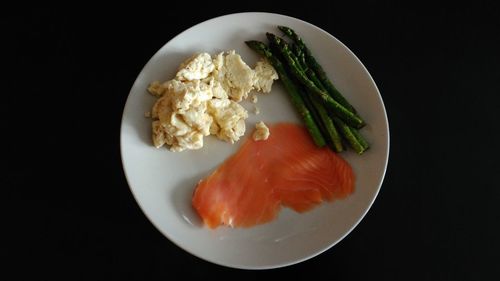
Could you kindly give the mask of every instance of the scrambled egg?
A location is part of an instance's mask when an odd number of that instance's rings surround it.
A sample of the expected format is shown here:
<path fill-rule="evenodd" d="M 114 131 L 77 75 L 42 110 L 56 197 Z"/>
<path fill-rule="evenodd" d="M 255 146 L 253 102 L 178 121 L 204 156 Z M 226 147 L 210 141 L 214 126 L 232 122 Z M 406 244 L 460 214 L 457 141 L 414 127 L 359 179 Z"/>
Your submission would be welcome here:
<path fill-rule="evenodd" d="M 178 71 L 176 75 L 176 79 L 183 81 L 190 81 L 198 79 L 203 79 L 207 77 L 214 69 L 214 65 L 211 59 L 211 56 L 207 53 L 202 53 L 200 54 L 196 54 L 181 64 Z"/>
<path fill-rule="evenodd" d="M 185 149 L 200 149 L 203 145 L 203 137 L 210 134 L 209 129 L 212 122 L 212 118 L 207 112 L 207 106 L 206 102 L 211 99 L 213 95 L 210 85 L 198 80 L 183 82 L 174 79 L 166 82 L 161 85 L 163 95 L 158 100 L 153 107 L 151 114 L 153 119 L 157 119 L 158 123 L 153 122 L 153 142 L 156 147 L 160 147 L 166 143 L 171 146 L 171 151 L 181 151 Z"/>
<path fill-rule="evenodd" d="M 203 136 L 214 135 L 225 142 L 234 143 L 245 133 L 245 119 L 248 118 L 248 113 L 238 102 L 247 98 L 250 91 L 255 90 L 267 93 L 271 91 L 271 86 L 278 76 L 273 67 L 264 60 L 258 62 L 254 70 L 250 68 L 235 51 L 221 52 L 213 58 L 207 53 L 196 54 L 191 57 L 181 64 L 174 79 L 161 83 L 157 81 L 153 82 L 149 85 L 148 90 L 151 94 L 159 98 L 151 110 L 153 143 L 158 148 L 166 144 L 170 146 L 171 151 L 182 151 L 186 149 L 198 149 L 203 147 Z M 266 140 L 269 133 L 262 132 Z"/>
<path fill-rule="evenodd" d="M 272 87 L 273 81 L 278 79 L 278 75 L 274 68 L 265 60 L 263 59 L 256 63 L 255 71 L 254 86 L 257 91 L 261 91 L 264 93 L 269 93 Z"/>
<path fill-rule="evenodd" d="M 270 134 L 269 128 L 266 126 L 264 122 L 261 121 L 257 123 L 255 127 L 255 130 L 252 136 L 253 140 L 258 141 L 263 140 L 267 140 Z"/>

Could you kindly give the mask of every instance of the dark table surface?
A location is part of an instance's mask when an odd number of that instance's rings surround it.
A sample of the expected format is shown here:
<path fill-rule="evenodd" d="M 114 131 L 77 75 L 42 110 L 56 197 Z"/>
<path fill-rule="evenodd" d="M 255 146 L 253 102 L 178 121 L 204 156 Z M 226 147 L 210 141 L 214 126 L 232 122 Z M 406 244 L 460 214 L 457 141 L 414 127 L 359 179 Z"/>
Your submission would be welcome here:
<path fill-rule="evenodd" d="M 3 136 L 1 187 L 4 191 L 6 225 L 4 231 L 8 237 L 3 240 L 4 268 L 18 280 L 52 280 L 63 277 L 67 280 L 166 280 L 178 278 L 214 276 L 232 278 L 288 275 L 297 278 L 322 278 L 336 280 L 364 280 L 378 278 L 385 280 L 498 280 L 500 255 L 499 228 L 500 214 L 499 159 L 500 31 L 499 9 L 488 5 L 418 6 L 385 5 L 374 2 L 347 5 L 343 3 L 310 5 L 302 8 L 255 4 L 240 8 L 200 7 L 188 13 L 190 7 L 161 9 L 156 7 L 136 8 L 125 12 L 120 9 L 31 9 L 14 12 L 5 11 L 2 20 L 4 59 L 4 88 L 0 122 Z M 289 15 L 310 22 L 337 37 L 357 55 L 373 76 L 384 100 L 390 124 L 391 142 L 389 165 L 381 191 L 371 210 L 355 230 L 332 249 L 303 263 L 275 270 L 249 271 L 226 268 L 196 258 L 171 243 L 146 219 L 131 194 L 122 170 L 119 147 L 119 131 L 123 107 L 129 91 L 138 73 L 153 54 L 171 38 L 196 23 L 225 14 L 246 11 L 265 11 Z"/>

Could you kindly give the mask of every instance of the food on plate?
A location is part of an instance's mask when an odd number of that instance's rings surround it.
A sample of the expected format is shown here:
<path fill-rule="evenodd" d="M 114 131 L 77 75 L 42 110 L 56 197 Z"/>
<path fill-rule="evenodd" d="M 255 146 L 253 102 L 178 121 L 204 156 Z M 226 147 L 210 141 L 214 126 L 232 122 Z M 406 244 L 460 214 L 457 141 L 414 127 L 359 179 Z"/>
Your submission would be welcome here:
<path fill-rule="evenodd" d="M 252 95 L 251 102 L 255 104 L 256 103 L 258 102 L 258 98 L 257 95 Z"/>
<path fill-rule="evenodd" d="M 261 121 L 257 123 L 255 127 L 255 131 L 253 132 L 252 137 L 254 141 L 265 140 L 267 140 L 270 134 L 269 128 L 268 128 L 264 122 Z"/>
<path fill-rule="evenodd" d="M 273 81 L 278 79 L 278 75 L 274 68 L 265 60 L 261 60 L 256 63 L 255 70 L 255 76 L 254 87 L 259 91 L 265 93 L 269 93 L 272 88 Z M 255 102 L 257 101 L 257 96 L 254 96 Z"/>
<path fill-rule="evenodd" d="M 210 133 L 217 136 L 220 139 L 232 143 L 238 140 L 245 132 L 245 120 L 248 116 L 247 111 L 240 104 L 228 99 L 219 99 L 215 98 L 210 100 L 208 103 L 208 113 L 213 117 L 213 121 L 211 124 Z"/>
<path fill-rule="evenodd" d="M 171 151 L 182 151 L 188 149 L 200 149 L 203 145 L 204 136 L 213 135 L 221 140 L 231 143 L 238 141 L 245 132 L 245 121 L 248 116 L 247 110 L 237 102 L 247 98 L 250 91 L 254 90 L 265 93 L 270 92 L 274 80 L 279 78 L 271 65 L 265 60 L 258 61 L 254 69 L 250 68 L 234 50 L 226 52 L 222 52 L 213 57 L 207 53 L 195 54 L 181 64 L 174 78 L 165 82 L 153 81 L 147 91 L 158 98 L 151 111 L 153 144 L 158 148 L 164 145 L 169 145 Z"/>
<path fill-rule="evenodd" d="M 311 209 L 324 201 L 331 201 L 345 197 L 354 192 L 355 176 L 350 165 L 337 154 L 330 149 L 317 147 L 308 134 L 307 130 L 298 124 L 281 123 L 270 126 L 271 136 L 265 141 L 256 141 L 251 138 L 247 139 L 238 152 L 229 158 L 210 175 L 199 182 L 192 198 L 192 205 L 203 220 L 204 224 L 210 228 L 215 228 L 221 225 L 236 227 L 248 227 L 269 222 L 277 216 L 282 206 L 288 207 L 298 212 L 304 212 Z"/>
<path fill-rule="evenodd" d="M 259 113 L 260 115 L 260 109 L 256 106 L 254 106 L 254 114 L 258 115 Z"/>
<path fill-rule="evenodd" d="M 294 105 L 301 116 L 310 134 L 317 146 L 321 147 L 327 144 L 336 152 L 344 151 L 343 141 L 347 142 L 354 151 L 361 154 L 369 148 L 369 144 L 358 130 L 366 124 L 354 108 L 347 100 L 334 86 L 321 66 L 314 57 L 311 51 L 293 29 L 283 26 L 278 26 L 280 30 L 294 42 L 290 44 L 283 39 L 271 33 L 265 33 L 269 41 L 269 46 L 262 42 L 253 40 L 245 42 L 249 47 L 268 60 L 277 72 Z"/>

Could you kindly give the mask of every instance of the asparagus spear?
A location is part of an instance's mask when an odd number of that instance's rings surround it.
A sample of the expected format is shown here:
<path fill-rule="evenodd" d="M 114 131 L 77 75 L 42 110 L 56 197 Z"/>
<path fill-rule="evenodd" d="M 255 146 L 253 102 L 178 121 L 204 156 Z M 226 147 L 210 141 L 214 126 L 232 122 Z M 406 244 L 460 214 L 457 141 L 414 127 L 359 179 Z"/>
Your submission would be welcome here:
<path fill-rule="evenodd" d="M 278 26 L 278 30 L 279 29 L 287 36 L 292 39 L 295 43 L 305 54 L 307 62 L 314 70 L 322 84 L 324 85 L 328 93 L 339 103 L 352 112 L 356 113 L 355 109 L 335 87 L 332 83 L 328 78 L 325 72 L 320 64 L 316 60 L 309 49 L 304 42 L 301 37 L 298 36 L 294 30 L 288 27 L 284 26 Z"/>
<path fill-rule="evenodd" d="M 344 149 L 342 143 L 341 138 L 333 122 L 324 106 L 315 99 L 311 99 L 312 103 L 314 107 L 317 111 L 320 118 L 325 129 L 325 133 L 330 141 L 332 148 L 335 152 L 342 152 Z"/>
<path fill-rule="evenodd" d="M 329 137 L 332 143 L 333 147 L 336 152 L 341 152 L 344 150 L 339 132 L 335 126 L 333 121 L 328 114 L 327 110 L 318 101 L 314 100 L 313 104 L 317 109 L 320 115 L 326 129 Z M 308 69 L 307 71 L 308 75 L 315 84 L 322 88 L 322 86 L 318 79 L 312 70 Z"/>
<path fill-rule="evenodd" d="M 305 105 L 303 100 L 297 87 L 290 78 L 281 62 L 274 56 L 269 48 L 264 43 L 257 41 L 253 40 L 244 42 L 253 50 L 267 59 L 276 70 L 287 92 L 290 96 L 293 104 L 299 113 L 302 117 L 305 123 L 306 127 L 314 141 L 317 146 L 321 147 L 325 146 L 326 142 L 321 133 L 318 126 L 315 122 L 311 115 L 310 111 Z"/>
<path fill-rule="evenodd" d="M 356 129 L 349 127 L 344 121 L 339 118 L 333 115 L 333 119 L 335 123 L 344 137 L 349 143 L 356 153 L 361 154 L 367 149 L 368 149 L 368 145 L 366 142 L 357 131 Z M 361 137 L 362 141 L 358 140 L 357 136 Z"/>
<path fill-rule="evenodd" d="M 341 131 L 344 137 L 349 144 L 357 153 L 362 154 L 365 150 L 369 148 L 369 144 L 367 142 L 357 129 L 350 126 L 344 123 L 335 122 L 328 116 L 321 116 L 325 128 L 329 130 L 326 135 L 329 136 L 332 142 L 334 151 L 343 151 L 342 141 L 337 128 L 342 125 Z M 318 88 L 322 90 L 326 90 L 324 85 L 319 80 L 316 74 L 311 67 L 308 66 L 304 57 L 304 51 L 296 44 L 292 45 L 293 51 L 291 55 L 299 67 Z M 281 38 L 277 37 L 277 43 L 285 45 L 287 44 Z M 315 105 L 320 113 L 322 109 L 318 109 L 318 104 Z M 331 123 L 331 125 L 325 125 Z M 280 40 L 284 42 L 279 42 Z"/>
<path fill-rule="evenodd" d="M 304 71 L 309 69 L 309 67 L 307 65 L 304 52 L 302 50 L 297 44 L 293 44 L 291 50 L 292 48 L 292 53 L 297 57 L 297 61 Z"/>
<path fill-rule="evenodd" d="M 361 118 L 350 111 L 343 106 L 332 98 L 326 91 L 320 89 L 308 78 L 306 74 L 301 71 L 296 61 L 292 58 L 291 53 L 289 49 L 287 44 L 274 34 L 270 33 L 266 33 L 266 35 L 270 41 L 275 47 L 279 49 L 281 53 L 287 62 L 292 73 L 312 94 L 316 96 L 320 99 L 342 119 L 347 123 L 352 126 L 356 128 L 360 128 L 364 126 L 365 122 Z"/>
<path fill-rule="evenodd" d="M 325 141 L 325 145 L 329 143 L 328 136 L 329 138 L 326 128 L 322 121 L 321 115 L 317 109 L 314 105 L 314 100 L 310 98 L 308 94 L 297 84 L 297 82 L 292 79 L 291 78 L 291 82 L 296 86 L 305 106 L 309 111 L 313 120 L 318 127 L 319 130 Z"/>
<path fill-rule="evenodd" d="M 344 128 L 345 133 L 342 134 L 344 135 L 352 136 L 356 139 L 351 138 L 351 139 L 346 138 L 349 144 L 356 152 L 360 154 L 370 147 L 368 143 L 358 130 L 354 128 L 348 126 L 348 128 Z M 325 89 L 323 85 L 316 75 L 316 73 L 309 67 L 306 72 L 309 77 L 319 88 L 323 90 Z M 342 142 L 337 132 L 336 131 L 338 139 L 335 140 L 339 143 L 334 143 L 334 145 L 340 145 L 342 148 Z M 363 149 L 358 148 L 360 144 Z M 337 122 L 337 127 L 339 124 L 339 122 Z"/>
<path fill-rule="evenodd" d="M 343 149 L 342 141 L 337 129 L 335 126 L 333 121 L 326 113 L 326 111 L 323 113 L 321 109 L 322 105 L 316 102 L 314 105 L 322 116 L 320 116 L 327 130 L 333 145 L 333 149 L 337 151 L 337 152 L 341 152 Z M 337 125 L 345 125 L 343 136 L 344 135 L 350 136 L 346 140 L 352 148 L 360 154 L 364 151 L 369 148 L 369 144 L 367 142 L 357 129 L 348 126 L 344 124 L 340 124 L 337 121 Z M 318 78 L 316 74 L 312 69 L 308 67 L 304 59 L 304 52 L 295 44 L 293 47 L 293 53 L 296 57 L 295 59 L 299 64 L 301 70 L 305 72 L 310 79 L 314 82 L 316 86 L 322 90 L 326 90 L 324 86 Z M 326 114 L 326 118 L 324 115 L 322 114 Z"/>
<path fill-rule="evenodd" d="M 308 106 L 313 106 L 312 112 L 316 111 L 319 119 L 318 123 L 320 123 L 324 126 L 320 126 L 325 137 L 329 143 L 330 147 L 337 152 L 342 152 L 344 149 L 340 135 L 328 113 L 324 105 L 317 101 L 316 99 L 312 98 L 312 94 L 307 91 L 308 95 L 303 96 L 305 101 L 310 100 L 311 105 L 305 104 Z M 292 58 L 295 60 L 299 67 L 302 72 L 306 73 L 309 78 L 322 90 L 325 90 L 314 73 L 306 64 L 304 54 L 301 50 L 297 45 L 292 45 L 293 52 L 291 54 Z"/>
<path fill-rule="evenodd" d="M 337 128 L 340 124 L 340 126 L 348 126 L 345 128 L 343 128 L 344 132 L 343 134 L 350 146 L 359 154 L 362 154 L 365 150 L 369 148 L 369 144 L 360 133 L 357 129 L 338 122 L 333 122 L 337 124 Z M 312 69 L 308 68 L 307 73 L 308 75 L 315 84 L 320 88 L 324 90 L 324 87 Z M 336 145 L 342 145 L 340 138 L 337 131 L 338 140 L 336 140 L 339 144 L 333 143 Z M 346 135 L 350 137 L 345 137 Z"/>
<path fill-rule="evenodd" d="M 352 132 L 356 138 L 357 140 L 361 145 L 364 149 L 363 151 L 367 150 L 369 148 L 369 144 L 368 143 L 357 129 L 353 128 L 350 128 Z"/>

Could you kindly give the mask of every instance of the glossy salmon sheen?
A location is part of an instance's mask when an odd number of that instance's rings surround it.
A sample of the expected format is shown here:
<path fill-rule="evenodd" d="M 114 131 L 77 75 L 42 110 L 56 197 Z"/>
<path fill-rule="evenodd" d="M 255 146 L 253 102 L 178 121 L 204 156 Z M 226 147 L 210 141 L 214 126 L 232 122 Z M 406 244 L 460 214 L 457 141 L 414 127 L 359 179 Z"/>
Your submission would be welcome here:
<path fill-rule="evenodd" d="M 351 167 L 345 160 L 329 149 L 316 147 L 305 128 L 295 124 L 281 123 L 270 126 L 271 136 L 265 141 L 255 141 L 250 138 L 243 144 L 239 151 L 228 159 L 210 175 L 198 183 L 192 199 L 193 206 L 208 227 L 215 228 L 221 225 L 236 227 L 249 227 L 271 221 L 276 217 L 283 205 L 300 213 L 309 210 L 322 202 L 346 197 L 354 191 L 355 176 Z"/>

